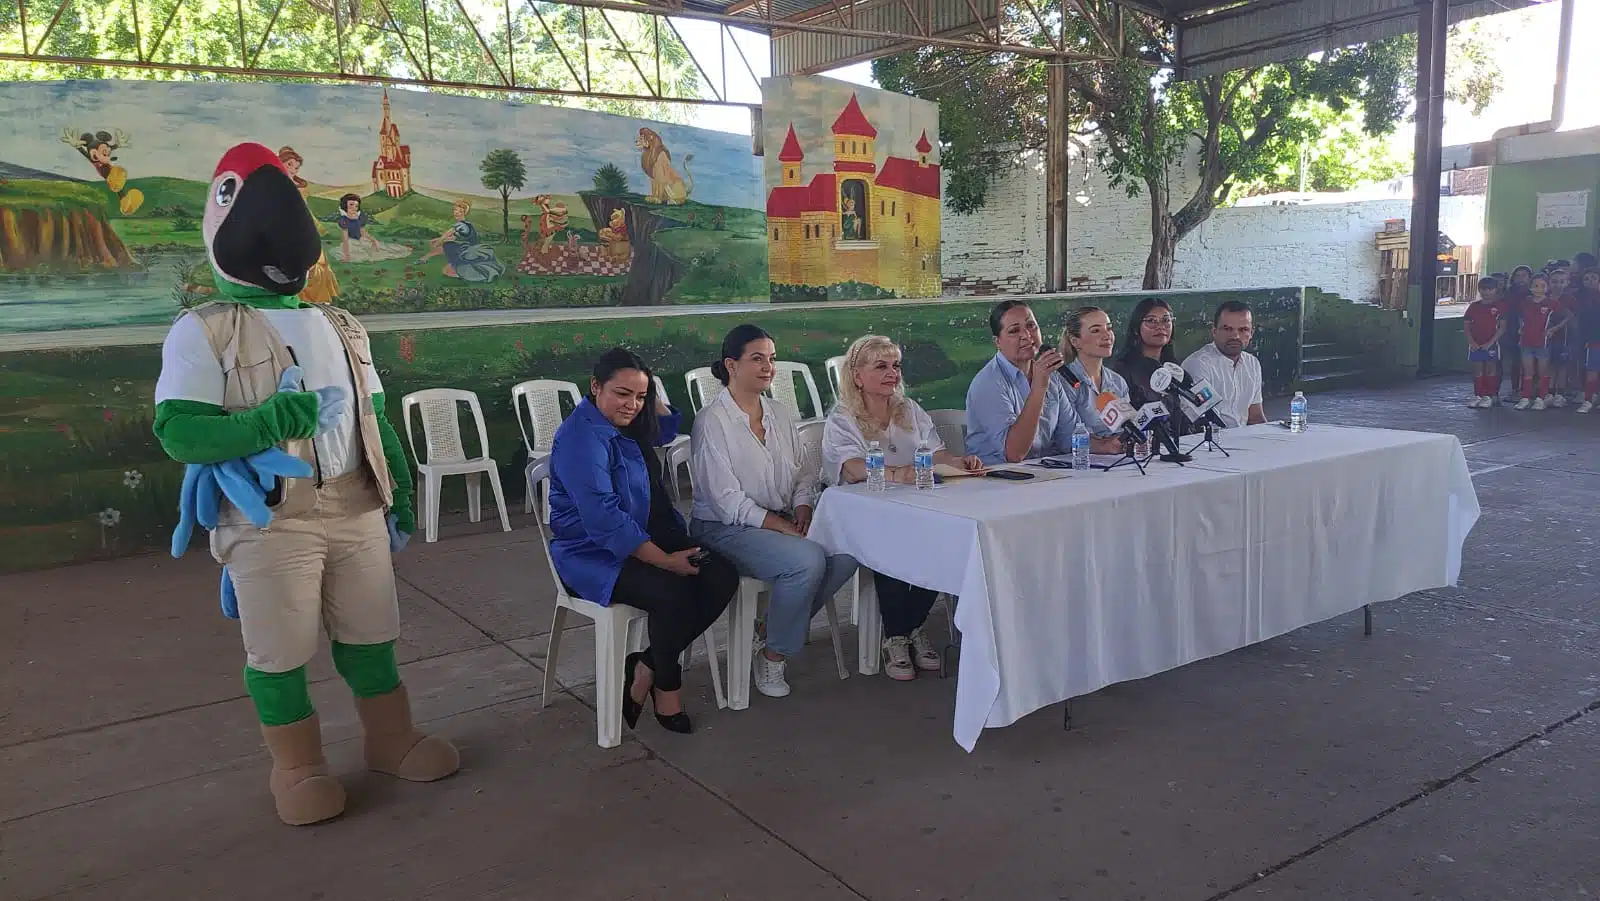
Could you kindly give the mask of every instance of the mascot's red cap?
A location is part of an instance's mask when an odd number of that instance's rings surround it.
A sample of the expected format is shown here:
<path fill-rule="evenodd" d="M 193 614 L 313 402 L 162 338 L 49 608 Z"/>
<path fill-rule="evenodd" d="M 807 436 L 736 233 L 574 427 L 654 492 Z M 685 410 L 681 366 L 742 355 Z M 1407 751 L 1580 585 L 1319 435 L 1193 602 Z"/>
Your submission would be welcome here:
<path fill-rule="evenodd" d="M 213 173 L 213 179 L 225 172 L 231 172 L 245 176 L 265 166 L 271 166 L 287 173 L 276 153 L 260 143 L 248 142 L 235 145 L 224 154 Z"/>

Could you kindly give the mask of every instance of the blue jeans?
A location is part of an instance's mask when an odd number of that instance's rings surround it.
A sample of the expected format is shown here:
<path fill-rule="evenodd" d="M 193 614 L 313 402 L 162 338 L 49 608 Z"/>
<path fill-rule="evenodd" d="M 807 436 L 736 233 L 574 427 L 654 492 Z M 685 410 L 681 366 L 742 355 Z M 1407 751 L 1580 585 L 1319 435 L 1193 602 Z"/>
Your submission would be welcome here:
<path fill-rule="evenodd" d="M 694 540 L 732 562 L 741 574 L 771 583 L 770 602 L 767 617 L 766 643 L 769 650 L 787 658 L 799 653 L 805 641 L 810 621 L 856 572 L 859 563 L 851 556 L 844 554 L 828 555 L 819 544 L 810 540 L 761 528 L 695 519 L 690 523 L 690 533 Z"/>

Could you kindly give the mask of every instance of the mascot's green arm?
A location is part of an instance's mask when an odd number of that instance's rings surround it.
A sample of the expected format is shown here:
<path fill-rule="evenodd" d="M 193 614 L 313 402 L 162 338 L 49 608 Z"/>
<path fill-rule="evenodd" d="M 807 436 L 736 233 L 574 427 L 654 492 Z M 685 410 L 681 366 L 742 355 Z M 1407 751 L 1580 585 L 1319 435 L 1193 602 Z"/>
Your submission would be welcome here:
<path fill-rule="evenodd" d="M 376 416 L 384 456 L 395 483 L 391 512 L 396 516 L 396 528 L 408 534 L 414 534 L 416 527 L 414 501 L 414 488 L 408 461 L 395 428 L 385 412 L 385 395 L 381 392 L 371 395 Z"/>
<path fill-rule="evenodd" d="M 319 399 L 314 392 L 278 392 L 253 409 L 228 414 L 220 406 L 196 401 L 166 400 L 157 404 L 154 431 L 169 457 L 181 463 L 209 464 L 259 453 L 290 439 L 311 438 L 316 430 Z"/>

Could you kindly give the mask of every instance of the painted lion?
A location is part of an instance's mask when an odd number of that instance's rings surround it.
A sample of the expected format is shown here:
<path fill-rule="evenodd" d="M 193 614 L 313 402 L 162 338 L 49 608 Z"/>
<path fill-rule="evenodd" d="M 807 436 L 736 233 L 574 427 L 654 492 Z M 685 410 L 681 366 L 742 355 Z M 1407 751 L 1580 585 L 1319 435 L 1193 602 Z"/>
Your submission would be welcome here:
<path fill-rule="evenodd" d="M 650 180 L 651 188 L 647 202 L 681 206 L 686 202 L 694 188 L 694 181 L 689 166 L 694 154 L 685 154 L 683 162 L 683 176 L 673 167 L 671 154 L 658 133 L 649 128 L 640 128 L 635 147 L 641 151 L 640 165 Z"/>

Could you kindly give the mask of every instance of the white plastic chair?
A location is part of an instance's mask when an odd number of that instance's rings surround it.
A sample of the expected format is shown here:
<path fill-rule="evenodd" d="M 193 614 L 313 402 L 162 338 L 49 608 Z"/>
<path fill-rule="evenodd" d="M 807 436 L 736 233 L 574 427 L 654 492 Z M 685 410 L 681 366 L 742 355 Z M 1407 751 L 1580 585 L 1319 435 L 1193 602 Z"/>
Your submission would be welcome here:
<path fill-rule="evenodd" d="M 478 397 L 471 391 L 441 388 L 410 392 L 401 399 L 408 445 L 417 464 L 422 489 L 417 496 L 427 498 L 421 514 L 425 517 L 425 539 L 429 544 L 437 541 L 441 485 L 443 477 L 463 474 L 466 478 L 469 520 L 478 523 L 482 518 L 480 489 L 482 476 L 487 473 L 492 488 L 503 531 L 511 530 L 496 461 L 487 455 L 488 441 L 485 423 Z M 485 455 L 468 459 L 462 443 L 458 411 L 458 403 L 467 403 L 475 422 L 479 443 Z M 412 408 L 420 409 L 425 447 L 427 451 L 426 460 L 418 453 L 413 437 Z"/>
<path fill-rule="evenodd" d="M 966 453 L 965 447 L 966 427 L 966 414 L 964 410 L 942 409 L 927 411 L 937 433 L 948 451 L 954 455 L 963 457 Z"/>
<path fill-rule="evenodd" d="M 689 371 L 685 375 L 686 389 L 688 393 L 692 409 L 696 414 L 715 399 L 725 388 L 712 373 L 710 367 L 700 367 Z"/>
<path fill-rule="evenodd" d="M 597 731 L 597 743 L 602 748 L 615 748 L 621 743 L 622 718 L 621 693 L 624 678 L 622 670 L 627 653 L 645 647 L 644 623 L 648 615 L 645 611 L 619 602 L 604 606 L 570 595 L 555 569 L 543 521 L 536 519 L 542 549 L 556 590 L 556 604 L 547 646 L 541 703 L 541 708 L 548 705 L 550 692 L 555 682 L 560 649 L 569 611 L 588 618 L 594 622 Z M 708 655 L 717 707 L 722 710 L 728 706 L 712 631 L 708 629 L 702 636 Z M 530 468 L 530 474 L 542 479 L 548 477 L 548 463 L 542 463 Z M 687 649 L 683 654 L 685 666 L 690 655 Z"/>
<path fill-rule="evenodd" d="M 753 675 L 755 623 L 763 598 L 770 594 L 768 583 L 751 577 L 741 577 L 738 594 L 730 608 L 728 663 L 728 708 L 735 710 L 748 709 Z M 828 620 L 838 674 L 841 680 L 850 678 L 840 631 L 836 600 L 837 596 L 828 599 L 824 607 Z M 854 591 L 858 580 L 853 578 L 840 591 Z"/>
<path fill-rule="evenodd" d="M 658 450 L 664 466 L 669 490 L 674 501 L 681 501 L 680 484 L 677 476 L 681 468 L 688 465 L 690 461 L 690 435 L 680 434 Z M 670 405 L 670 398 L 660 377 L 653 376 L 657 395 Z"/>
<path fill-rule="evenodd" d="M 827 411 L 810 369 L 806 364 L 788 361 L 780 361 L 775 364 L 776 372 L 771 387 L 771 397 L 787 406 L 799 422 L 820 421 L 826 417 Z M 801 409 L 797 379 L 803 382 L 816 416 L 806 418 Z"/>
<path fill-rule="evenodd" d="M 742 577 L 738 596 L 733 604 L 729 630 L 729 707 L 738 710 L 747 708 L 753 670 L 752 647 L 755 621 L 763 597 L 770 593 L 767 583 L 751 577 Z M 824 421 L 810 421 L 799 425 L 801 465 L 809 469 L 820 485 Z M 825 606 L 838 670 L 841 680 L 849 677 L 839 626 L 836 597 L 828 600 Z M 852 579 L 841 591 L 855 592 L 856 579 Z M 857 605 L 852 597 L 852 610 Z"/>
<path fill-rule="evenodd" d="M 555 432 L 564 418 L 561 400 L 566 396 L 575 408 L 582 400 L 578 385 L 567 381 L 536 379 L 522 382 L 514 386 L 511 391 L 514 413 L 523 437 L 528 457 L 528 475 L 524 507 L 524 513 L 533 513 L 536 497 L 547 496 L 548 478 L 536 483 L 531 477 L 535 464 L 548 460 Z M 548 523 L 548 504 L 546 501 L 542 514 L 544 521 Z"/>
<path fill-rule="evenodd" d="M 844 355 L 829 357 L 825 362 L 825 372 L 834 398 L 836 403 L 842 402 L 841 386 L 842 382 L 842 369 L 846 359 Z"/>

